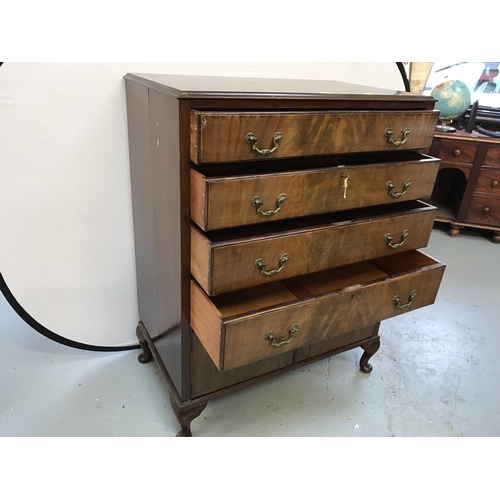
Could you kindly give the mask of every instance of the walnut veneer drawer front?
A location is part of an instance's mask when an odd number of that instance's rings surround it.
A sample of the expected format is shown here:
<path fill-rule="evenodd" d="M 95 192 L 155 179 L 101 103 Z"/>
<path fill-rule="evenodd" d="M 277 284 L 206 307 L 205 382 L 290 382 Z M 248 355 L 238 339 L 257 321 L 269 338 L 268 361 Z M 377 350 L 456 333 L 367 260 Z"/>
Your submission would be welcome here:
<path fill-rule="evenodd" d="M 206 231 L 324 213 L 430 197 L 439 166 L 439 160 L 415 153 L 414 159 L 382 164 L 352 165 L 318 169 L 254 175 L 244 175 L 207 177 L 196 170 L 191 169 L 191 216 L 200 228 Z"/>
<path fill-rule="evenodd" d="M 482 167 L 476 186 L 476 192 L 491 194 L 500 196 L 500 169 L 496 169 L 486 168 Z"/>
<path fill-rule="evenodd" d="M 191 111 L 191 161 L 197 164 L 245 161 L 269 158 L 289 158 L 305 156 L 331 155 L 352 152 L 366 152 L 423 149 L 431 146 L 438 115 L 436 111 L 369 111 L 307 112 L 215 112 Z"/>
<path fill-rule="evenodd" d="M 297 276 L 361 261 L 427 246 L 436 212 L 436 208 L 419 201 L 415 201 L 383 207 L 332 214 L 315 217 L 313 223 L 308 219 L 281 222 L 279 231 L 270 225 L 236 230 L 226 230 L 205 234 L 193 226 L 191 230 L 192 249 L 191 256 L 191 273 L 210 296 Z"/>
<path fill-rule="evenodd" d="M 492 197 L 488 196 L 474 195 L 471 201 L 469 210 L 467 214 L 467 220 L 497 226 L 500 224 L 500 197 Z"/>
<path fill-rule="evenodd" d="M 220 371 L 228 370 L 340 334 L 359 327 L 393 317 L 402 313 L 432 304 L 436 297 L 445 265 L 417 251 L 412 251 L 396 256 L 352 265 L 292 280 L 224 295 L 211 300 L 193 279 L 191 283 L 191 326 Z"/>

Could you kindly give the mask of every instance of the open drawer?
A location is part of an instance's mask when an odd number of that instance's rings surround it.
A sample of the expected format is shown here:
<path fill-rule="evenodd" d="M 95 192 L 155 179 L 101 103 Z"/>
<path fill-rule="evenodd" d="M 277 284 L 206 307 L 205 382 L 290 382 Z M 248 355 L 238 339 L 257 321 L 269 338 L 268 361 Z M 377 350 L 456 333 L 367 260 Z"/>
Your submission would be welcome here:
<path fill-rule="evenodd" d="M 243 112 L 191 110 L 190 144 L 190 158 L 195 164 L 232 162 L 258 160 L 269 158 L 290 158 L 348 153 L 423 149 L 431 147 L 439 112 L 434 110 L 418 111 L 414 110 L 392 111 L 373 110 L 353 111 L 295 111 Z"/>
<path fill-rule="evenodd" d="M 221 295 L 213 298 L 208 297 L 195 280 L 191 280 L 191 303 L 190 318 L 191 326 L 218 369 L 224 371 L 238 367 L 341 334 L 368 324 L 372 324 L 434 303 L 445 268 L 444 264 L 418 251 L 414 250 L 392 256 L 359 263 L 301 277 Z"/>
<path fill-rule="evenodd" d="M 268 283 L 384 256 L 425 247 L 430 236 L 437 208 L 420 201 L 414 201 L 381 207 L 317 216 L 314 220 L 300 219 L 269 225 L 223 230 L 205 234 L 193 225 L 191 229 L 191 273 L 208 295 L 212 296 L 231 291 Z"/>
<path fill-rule="evenodd" d="M 342 165 L 333 165 L 322 168 L 232 175 L 205 175 L 195 169 L 191 169 L 191 217 L 203 231 L 270 222 L 280 220 L 405 201 L 431 198 L 440 160 L 414 152 L 406 152 L 396 161 L 388 155 L 384 156 L 379 155 L 376 160 L 364 157 L 365 163 L 349 163 L 357 160 L 342 158 Z"/>

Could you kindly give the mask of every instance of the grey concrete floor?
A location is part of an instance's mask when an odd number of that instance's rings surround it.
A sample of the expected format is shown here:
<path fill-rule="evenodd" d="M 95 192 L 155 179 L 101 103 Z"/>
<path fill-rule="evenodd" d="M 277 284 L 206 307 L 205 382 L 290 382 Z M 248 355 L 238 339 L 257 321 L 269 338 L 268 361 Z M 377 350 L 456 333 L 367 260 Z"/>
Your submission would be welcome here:
<path fill-rule="evenodd" d="M 435 226 L 425 252 L 448 264 L 436 304 L 383 322 L 381 328 L 381 348 L 372 359 L 373 373 L 365 374 L 357 370 L 361 349 L 346 352 L 211 401 L 204 412 L 192 424 L 193 435 L 202 437 L 341 436 L 415 436 L 500 436 L 500 392 L 497 385 L 500 378 L 500 246 L 491 243 L 490 234 L 464 229 L 456 239 L 449 238 L 446 226 Z M 138 351 L 99 353 L 76 350 L 50 341 L 26 325 L 10 307 L 4 298 L 0 298 L 0 436 L 175 436 L 179 428 L 169 404 L 167 386 L 154 362 L 143 366 L 137 362 Z"/>

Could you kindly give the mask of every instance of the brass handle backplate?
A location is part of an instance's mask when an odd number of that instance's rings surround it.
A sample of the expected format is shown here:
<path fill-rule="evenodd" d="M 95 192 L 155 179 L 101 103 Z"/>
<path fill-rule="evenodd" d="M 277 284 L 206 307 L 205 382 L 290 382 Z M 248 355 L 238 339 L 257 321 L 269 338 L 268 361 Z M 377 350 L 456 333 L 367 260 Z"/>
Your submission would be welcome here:
<path fill-rule="evenodd" d="M 280 143 L 283 138 L 283 134 L 280 132 L 276 132 L 273 137 L 273 147 L 270 149 L 259 149 L 257 146 L 258 140 L 256 136 L 251 132 L 245 136 L 245 140 L 248 144 L 252 145 L 252 150 L 254 150 L 260 154 L 265 155 L 269 155 L 278 149 Z"/>
<path fill-rule="evenodd" d="M 413 289 L 410 293 L 408 302 L 403 304 L 402 305 L 401 300 L 397 294 L 393 299 L 393 304 L 399 309 L 403 309 L 410 306 L 412 304 L 413 300 L 417 295 L 417 291 Z"/>
<path fill-rule="evenodd" d="M 285 252 L 281 257 L 279 261 L 279 267 L 280 268 L 269 271 L 265 271 L 266 265 L 263 259 L 259 259 L 255 261 L 254 266 L 259 270 L 262 275 L 268 276 L 272 276 L 280 272 L 284 269 L 285 265 L 285 263 L 289 260 L 289 256 Z"/>
<path fill-rule="evenodd" d="M 398 198 L 402 196 L 407 193 L 408 188 L 410 187 L 412 183 L 410 179 L 407 179 L 403 184 L 403 189 L 401 192 L 397 193 L 394 192 L 395 187 L 393 183 L 389 180 L 386 184 L 385 187 L 388 192 L 389 195 L 395 198 Z"/>
<path fill-rule="evenodd" d="M 393 144 L 395 146 L 400 146 L 404 144 L 407 140 L 408 136 L 410 133 L 410 128 L 408 127 L 405 128 L 402 133 L 402 139 L 395 142 L 393 138 L 394 134 L 390 128 L 389 127 L 384 130 L 384 135 L 387 139 L 389 143 Z"/>
<path fill-rule="evenodd" d="M 289 344 L 295 337 L 295 333 L 298 331 L 299 327 L 297 324 L 294 324 L 289 331 L 289 335 L 287 339 L 280 342 L 276 342 L 276 335 L 271 331 L 267 332 L 264 338 L 267 340 L 271 341 L 271 346 L 276 347 L 280 347 Z"/>
<path fill-rule="evenodd" d="M 287 198 L 286 194 L 284 192 L 278 196 L 277 201 L 277 209 L 271 210 L 263 211 L 262 206 L 263 208 L 263 203 L 259 196 L 255 196 L 251 201 L 251 205 L 257 209 L 257 213 L 267 217 L 274 215 L 281 210 L 282 207 Z"/>
<path fill-rule="evenodd" d="M 405 229 L 402 234 L 402 235 L 401 239 L 399 243 L 392 243 L 393 241 L 393 236 L 389 233 L 385 235 L 384 240 L 386 242 L 387 246 L 391 248 L 396 249 L 400 247 L 405 243 L 406 239 L 409 235 L 409 230 Z"/>

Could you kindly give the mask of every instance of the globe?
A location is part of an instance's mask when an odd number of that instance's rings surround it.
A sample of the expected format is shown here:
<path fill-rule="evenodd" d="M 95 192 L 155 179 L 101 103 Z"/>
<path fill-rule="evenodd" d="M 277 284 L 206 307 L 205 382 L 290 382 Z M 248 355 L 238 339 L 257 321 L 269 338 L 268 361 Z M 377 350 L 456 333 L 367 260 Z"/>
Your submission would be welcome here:
<path fill-rule="evenodd" d="M 455 128 L 446 125 L 446 121 L 450 123 L 455 119 L 463 115 L 471 104 L 471 92 L 465 83 L 459 80 L 447 80 L 434 87 L 430 94 L 438 101 L 435 104 L 435 109 L 440 111 L 440 119 L 442 123 L 436 127 L 436 131 L 455 132 Z"/>

